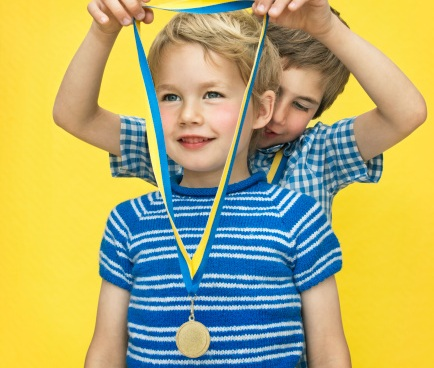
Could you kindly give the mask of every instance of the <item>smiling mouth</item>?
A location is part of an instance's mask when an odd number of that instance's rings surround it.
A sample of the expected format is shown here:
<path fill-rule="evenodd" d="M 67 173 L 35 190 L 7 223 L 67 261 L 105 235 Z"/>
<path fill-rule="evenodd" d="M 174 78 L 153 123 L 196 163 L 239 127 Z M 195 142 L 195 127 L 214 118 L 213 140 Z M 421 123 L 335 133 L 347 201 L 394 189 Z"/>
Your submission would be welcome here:
<path fill-rule="evenodd" d="M 269 129 L 265 129 L 264 131 L 264 135 L 269 137 L 272 136 L 277 136 L 278 134 L 273 131 Z"/>
<path fill-rule="evenodd" d="M 183 143 L 194 144 L 195 144 L 206 142 L 211 140 L 209 138 L 197 137 L 184 137 L 179 139 L 179 141 Z"/>

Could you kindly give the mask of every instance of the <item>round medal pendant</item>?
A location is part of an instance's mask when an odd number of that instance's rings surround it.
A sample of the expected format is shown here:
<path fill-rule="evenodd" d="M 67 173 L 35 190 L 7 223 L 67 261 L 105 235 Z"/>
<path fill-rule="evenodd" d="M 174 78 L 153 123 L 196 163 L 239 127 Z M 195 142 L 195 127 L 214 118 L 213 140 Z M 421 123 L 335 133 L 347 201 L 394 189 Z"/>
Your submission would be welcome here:
<path fill-rule="evenodd" d="M 203 355 L 208 349 L 210 342 L 210 335 L 208 329 L 201 323 L 194 320 L 190 320 L 185 323 L 181 325 L 177 332 L 176 337 L 176 344 L 179 351 L 185 356 L 191 358 L 197 358 Z"/>

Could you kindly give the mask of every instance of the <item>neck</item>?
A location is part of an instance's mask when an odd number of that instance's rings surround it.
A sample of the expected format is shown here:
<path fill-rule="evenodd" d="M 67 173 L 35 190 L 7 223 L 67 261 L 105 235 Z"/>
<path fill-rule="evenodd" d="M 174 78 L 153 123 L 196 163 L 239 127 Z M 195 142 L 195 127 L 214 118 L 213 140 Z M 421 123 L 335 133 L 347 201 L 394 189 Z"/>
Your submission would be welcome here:
<path fill-rule="evenodd" d="M 192 188 L 210 188 L 217 187 L 220 183 L 223 171 L 221 170 L 214 172 L 198 172 L 194 171 L 184 170 L 184 174 L 182 179 L 180 183 L 181 186 Z M 230 177 L 229 184 L 232 184 L 246 179 L 250 177 L 251 175 L 246 164 L 243 168 L 236 168 L 235 163 Z"/>

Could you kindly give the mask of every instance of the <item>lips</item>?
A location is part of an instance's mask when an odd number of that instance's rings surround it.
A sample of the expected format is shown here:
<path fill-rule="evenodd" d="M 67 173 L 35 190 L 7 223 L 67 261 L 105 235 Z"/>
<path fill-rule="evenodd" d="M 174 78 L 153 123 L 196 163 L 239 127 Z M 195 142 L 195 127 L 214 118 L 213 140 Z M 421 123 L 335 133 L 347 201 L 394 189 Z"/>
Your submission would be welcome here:
<path fill-rule="evenodd" d="M 184 136 L 180 138 L 179 137 L 178 141 L 184 148 L 191 149 L 196 149 L 201 148 L 205 146 L 214 139 L 200 136 Z"/>
<path fill-rule="evenodd" d="M 264 131 L 264 135 L 268 137 L 273 137 L 279 135 L 273 131 L 269 129 L 265 129 Z"/>
<path fill-rule="evenodd" d="M 178 140 L 182 142 L 183 143 L 194 144 L 206 142 L 210 140 L 209 138 L 199 137 L 183 137 Z"/>

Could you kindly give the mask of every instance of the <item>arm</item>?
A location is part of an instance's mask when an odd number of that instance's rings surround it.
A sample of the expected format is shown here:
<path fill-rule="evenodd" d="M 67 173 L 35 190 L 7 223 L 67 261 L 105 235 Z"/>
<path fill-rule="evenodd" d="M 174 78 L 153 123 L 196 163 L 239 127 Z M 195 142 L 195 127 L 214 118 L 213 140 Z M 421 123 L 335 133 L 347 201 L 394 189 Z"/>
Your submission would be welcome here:
<path fill-rule="evenodd" d="M 130 296 L 129 292 L 103 280 L 101 287 L 95 329 L 91 343 L 87 353 L 85 364 L 85 368 L 126 368 L 126 354 L 128 337 L 127 336 L 127 313 Z"/>
<path fill-rule="evenodd" d="M 147 23 L 153 22 L 153 13 L 149 9 L 145 12 L 137 0 L 121 0 L 123 4 L 115 0 L 94 0 L 89 4 L 88 9 L 94 20 L 89 31 L 67 69 L 56 98 L 53 110 L 54 121 L 61 127 L 78 138 L 116 155 L 120 155 L 120 119 L 118 115 L 102 108 L 98 104 L 99 93 L 105 67 L 110 53 L 122 26 L 131 24 L 133 16 Z"/>
<path fill-rule="evenodd" d="M 302 311 L 306 340 L 308 364 L 310 368 L 314 368 L 318 367 L 325 368 L 344 368 L 351 367 L 350 355 L 344 334 L 341 318 L 337 286 L 333 275 L 317 285 L 301 293 L 302 301 Z"/>
<path fill-rule="evenodd" d="M 354 33 L 339 20 L 330 10 L 328 2 L 324 0 L 277 0 L 272 7 L 272 1 L 266 0 L 257 0 L 255 4 L 256 12 L 262 14 L 270 9 L 269 13 L 272 20 L 287 27 L 303 29 L 321 42 L 335 54 L 355 77 L 377 107 L 361 115 L 356 118 L 354 130 L 358 147 L 363 158 L 366 161 L 385 151 L 405 138 L 425 121 L 427 113 L 425 100 L 413 84 L 388 57 L 372 45 Z M 258 8 L 262 4 L 264 8 Z"/>

